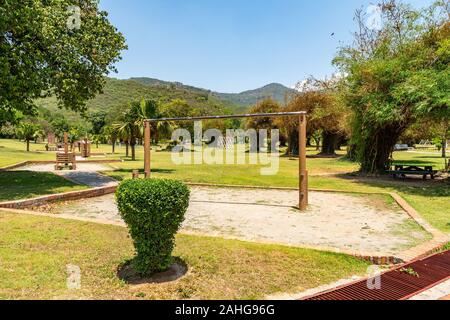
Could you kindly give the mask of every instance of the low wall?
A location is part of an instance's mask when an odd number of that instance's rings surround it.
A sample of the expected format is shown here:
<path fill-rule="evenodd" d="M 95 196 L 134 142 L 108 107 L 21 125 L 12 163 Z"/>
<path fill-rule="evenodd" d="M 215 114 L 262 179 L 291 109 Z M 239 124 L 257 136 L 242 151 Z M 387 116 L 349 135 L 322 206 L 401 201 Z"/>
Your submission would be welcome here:
<path fill-rule="evenodd" d="M 39 197 L 31 199 L 3 202 L 0 203 L 0 208 L 15 209 L 22 209 L 40 206 L 61 201 L 77 200 L 102 196 L 108 194 L 114 193 L 117 187 L 115 186 L 108 187 L 104 187 L 85 190 L 71 192 L 44 196 Z"/>

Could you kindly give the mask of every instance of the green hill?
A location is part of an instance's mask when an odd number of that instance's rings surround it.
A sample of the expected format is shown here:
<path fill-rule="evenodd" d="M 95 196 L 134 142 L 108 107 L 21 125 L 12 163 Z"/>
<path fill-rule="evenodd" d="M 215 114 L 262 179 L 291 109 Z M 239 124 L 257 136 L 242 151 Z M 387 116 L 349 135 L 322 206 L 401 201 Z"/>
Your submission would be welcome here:
<path fill-rule="evenodd" d="M 200 109 L 205 109 L 204 113 L 216 114 L 219 112 L 242 112 L 243 108 L 239 106 L 235 106 L 230 102 L 221 100 L 220 98 L 209 95 L 207 91 L 190 89 L 179 87 L 169 84 L 156 84 L 151 86 L 142 84 L 136 81 L 130 80 L 121 80 L 108 78 L 102 94 L 98 95 L 87 103 L 89 113 L 100 111 L 108 112 L 117 106 L 124 105 L 133 100 L 148 99 L 154 99 L 163 103 L 168 102 L 174 99 L 181 99 L 185 100 L 194 107 Z M 80 120 L 80 116 L 74 112 L 58 109 L 56 98 L 52 97 L 39 100 L 36 102 L 39 108 L 43 111 L 47 110 L 54 114 L 62 114 L 71 121 L 76 121 Z"/>
<path fill-rule="evenodd" d="M 272 98 L 280 103 L 284 103 L 286 95 L 296 92 L 294 90 L 277 83 L 273 83 L 260 88 L 239 93 L 221 93 L 182 84 L 178 82 L 169 82 L 151 78 L 140 77 L 142 78 L 131 78 L 131 80 L 147 86 L 169 86 L 173 88 L 177 88 L 208 95 L 227 102 L 232 105 L 243 107 L 247 108 L 266 98 Z"/>
<path fill-rule="evenodd" d="M 230 103 L 243 106 L 248 106 L 253 105 L 259 101 L 268 98 L 272 98 L 282 104 L 284 104 L 286 96 L 295 92 L 294 90 L 277 83 L 273 83 L 263 87 L 253 90 L 245 91 L 241 93 L 236 94 L 218 93 L 213 93 L 213 95 L 223 100 L 229 101 Z"/>
<path fill-rule="evenodd" d="M 279 84 L 271 84 L 261 88 L 236 94 L 219 93 L 174 82 L 168 82 L 150 78 L 134 78 L 127 80 L 122 80 L 111 78 L 107 78 L 103 93 L 96 96 L 93 100 L 89 101 L 87 105 L 89 114 L 100 111 L 108 113 L 117 106 L 124 105 L 133 100 L 148 99 L 154 99 L 163 103 L 168 102 L 174 99 L 182 99 L 187 101 L 190 105 L 199 110 L 203 114 L 238 113 L 244 113 L 253 105 L 258 101 L 267 97 L 271 97 L 283 104 L 286 93 L 294 92 L 292 90 Z M 56 99 L 53 97 L 39 100 L 36 102 L 42 113 L 49 113 L 53 115 L 63 114 L 66 118 L 73 122 L 78 122 L 83 121 L 79 115 L 73 112 L 59 109 L 57 105 Z"/>

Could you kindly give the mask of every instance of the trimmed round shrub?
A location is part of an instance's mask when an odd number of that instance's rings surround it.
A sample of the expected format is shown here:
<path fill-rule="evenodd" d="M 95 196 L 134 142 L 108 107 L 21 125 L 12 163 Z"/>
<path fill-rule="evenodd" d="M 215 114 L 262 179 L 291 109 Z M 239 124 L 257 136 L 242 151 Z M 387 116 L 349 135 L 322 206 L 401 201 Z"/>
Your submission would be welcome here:
<path fill-rule="evenodd" d="M 184 220 L 184 216 L 189 204 L 190 191 L 184 183 L 173 180 L 145 179 L 136 179 L 134 180 L 126 180 L 120 184 L 116 192 L 116 198 L 119 211 L 129 229 L 136 251 L 136 256 L 132 262 L 133 269 L 143 276 L 167 270 L 172 263 L 172 254 L 176 234 Z"/>

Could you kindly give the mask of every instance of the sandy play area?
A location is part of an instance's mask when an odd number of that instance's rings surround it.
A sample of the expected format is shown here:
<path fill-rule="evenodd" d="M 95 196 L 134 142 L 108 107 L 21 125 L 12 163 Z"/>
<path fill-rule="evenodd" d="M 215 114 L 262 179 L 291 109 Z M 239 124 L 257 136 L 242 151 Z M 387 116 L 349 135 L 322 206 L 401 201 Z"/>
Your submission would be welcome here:
<path fill-rule="evenodd" d="M 364 254 L 391 255 L 429 239 L 429 235 L 386 195 L 362 195 L 315 192 L 310 193 L 310 207 L 307 212 L 300 212 L 295 209 L 298 199 L 297 191 L 196 187 L 192 187 L 191 202 L 181 232 L 192 233 L 251 241 L 274 243 L 296 246 L 315 246 L 323 248 L 343 249 Z M 114 194 L 101 197 L 60 204 L 43 209 L 52 213 L 95 219 L 121 222 L 114 200 Z"/>

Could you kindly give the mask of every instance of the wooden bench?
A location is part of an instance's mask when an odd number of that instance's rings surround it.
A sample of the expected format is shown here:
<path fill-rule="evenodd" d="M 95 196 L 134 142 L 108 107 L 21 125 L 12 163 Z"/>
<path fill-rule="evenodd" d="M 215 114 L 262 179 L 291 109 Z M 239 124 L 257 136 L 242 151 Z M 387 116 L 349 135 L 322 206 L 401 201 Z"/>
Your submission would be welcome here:
<path fill-rule="evenodd" d="M 76 170 L 76 154 L 74 153 L 57 153 L 56 155 L 56 159 L 55 170 L 60 170 L 66 166 L 70 166 L 72 170 Z"/>
<path fill-rule="evenodd" d="M 406 175 L 418 175 L 422 176 L 425 181 L 429 175 L 431 179 L 435 179 L 434 178 L 437 172 L 438 171 L 433 170 L 433 166 L 428 166 L 408 165 L 395 165 L 394 170 L 387 170 L 387 173 L 392 175 L 394 179 L 398 177 L 406 178 Z"/>

